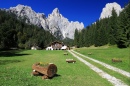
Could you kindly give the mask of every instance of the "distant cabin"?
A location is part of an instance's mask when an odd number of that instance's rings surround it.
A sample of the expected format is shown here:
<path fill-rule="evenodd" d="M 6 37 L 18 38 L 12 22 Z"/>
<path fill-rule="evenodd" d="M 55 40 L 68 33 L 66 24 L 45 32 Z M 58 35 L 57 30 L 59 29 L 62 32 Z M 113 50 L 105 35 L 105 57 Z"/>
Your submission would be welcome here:
<path fill-rule="evenodd" d="M 31 50 L 36 50 L 41 49 L 37 46 L 33 46 L 32 45 Z"/>
<path fill-rule="evenodd" d="M 62 48 L 63 44 L 63 43 L 55 41 L 56 42 L 52 42 L 51 45 L 54 50 L 60 50 Z"/>
<path fill-rule="evenodd" d="M 65 50 L 68 49 L 66 45 L 62 46 L 61 50 Z"/>
<path fill-rule="evenodd" d="M 52 46 L 48 47 L 47 46 L 46 50 L 53 50 Z"/>
<path fill-rule="evenodd" d="M 68 47 L 62 43 L 60 42 L 55 41 L 55 42 L 50 43 L 49 47 L 46 48 L 46 50 L 64 50 L 68 49 Z"/>

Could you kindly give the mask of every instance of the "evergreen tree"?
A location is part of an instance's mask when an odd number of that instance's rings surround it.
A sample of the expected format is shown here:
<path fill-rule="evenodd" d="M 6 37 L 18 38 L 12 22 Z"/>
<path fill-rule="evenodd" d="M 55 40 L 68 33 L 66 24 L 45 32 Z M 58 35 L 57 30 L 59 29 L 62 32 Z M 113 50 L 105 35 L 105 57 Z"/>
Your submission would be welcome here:
<path fill-rule="evenodd" d="M 108 26 L 107 23 L 108 25 L 108 20 L 109 19 L 105 18 L 101 20 L 100 21 L 101 24 L 100 27 L 101 32 L 100 30 L 101 36 L 100 34 L 101 38 L 101 41 L 100 39 L 101 43 L 100 45 L 102 45 L 100 46 L 108 44 L 108 39 L 109 35 L 107 34 L 109 34 L 108 29 L 110 29 L 106 26 Z"/>
<path fill-rule="evenodd" d="M 42 48 L 45 48 L 48 44 L 56 39 L 56 38 L 47 31 L 45 31 L 45 30 L 34 25 L 29 24 L 25 23 L 25 17 L 24 19 L 22 18 L 17 19 L 16 15 L 10 12 L 5 12 L 7 11 L 0 10 L 0 49 L 8 49 L 14 47 L 22 48 L 24 49 L 26 48 L 30 49 L 32 47 L 30 46 L 36 45 Z"/>
<path fill-rule="evenodd" d="M 100 46 L 100 22 L 98 20 L 96 23 L 95 35 L 95 39 L 94 43 L 96 47 L 99 46 Z"/>
<path fill-rule="evenodd" d="M 120 14 L 118 24 L 118 38 L 117 43 L 118 47 L 123 48 L 130 46 L 130 3 L 129 3 Z"/>
<path fill-rule="evenodd" d="M 83 32 L 79 32 L 79 42 L 78 47 L 83 47 Z"/>
<path fill-rule="evenodd" d="M 79 46 L 79 33 L 77 29 L 75 30 L 74 39 L 74 46 L 75 44 L 78 48 Z"/>
<path fill-rule="evenodd" d="M 100 46 L 108 44 L 113 45 L 117 44 L 117 46 L 121 48 L 125 48 L 130 46 L 130 2 L 123 10 L 120 14 L 119 17 L 118 17 L 116 12 L 114 8 L 113 8 L 112 12 L 112 16 L 108 18 L 101 19 L 97 21 L 93 24 L 89 26 L 84 29 L 79 33 L 77 32 L 79 31 L 75 31 L 75 36 L 74 41 L 75 45 L 83 47 L 82 46 L 90 47 L 89 46 L 94 45 L 97 46 L 95 47 Z"/>
<path fill-rule="evenodd" d="M 86 39 L 85 32 L 85 27 L 82 31 L 82 47 L 86 46 L 85 45 L 85 37 Z"/>
<path fill-rule="evenodd" d="M 116 35 L 117 33 L 117 14 L 114 8 L 113 8 L 112 12 L 112 16 L 110 18 L 110 22 L 109 20 L 110 24 L 110 30 L 109 37 L 109 41 L 111 45 L 115 45 L 117 40 L 116 41 L 117 37 Z"/>

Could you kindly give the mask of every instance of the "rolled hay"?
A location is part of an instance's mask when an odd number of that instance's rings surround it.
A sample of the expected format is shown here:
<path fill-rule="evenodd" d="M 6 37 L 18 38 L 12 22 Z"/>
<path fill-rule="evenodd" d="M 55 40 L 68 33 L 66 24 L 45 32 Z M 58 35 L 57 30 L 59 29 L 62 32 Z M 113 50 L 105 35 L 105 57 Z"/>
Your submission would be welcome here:
<path fill-rule="evenodd" d="M 49 77 L 53 77 L 57 72 L 57 66 L 56 65 L 52 63 L 44 64 L 37 63 L 32 65 L 32 69 L 39 73 L 43 74 L 45 76 Z"/>

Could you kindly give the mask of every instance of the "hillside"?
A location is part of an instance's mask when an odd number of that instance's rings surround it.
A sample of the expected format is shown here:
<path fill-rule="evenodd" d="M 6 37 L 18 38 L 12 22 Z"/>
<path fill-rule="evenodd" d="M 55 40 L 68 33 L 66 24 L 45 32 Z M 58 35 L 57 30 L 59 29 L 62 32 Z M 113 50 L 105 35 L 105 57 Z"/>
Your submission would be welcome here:
<path fill-rule="evenodd" d="M 110 14 L 112 15 L 104 16 L 106 18 L 102 18 L 98 20 L 94 23 L 91 25 L 86 27 L 86 29 L 83 29 L 81 32 L 75 31 L 75 35 L 74 44 L 78 46 L 79 47 L 88 47 L 93 45 L 97 47 L 99 46 L 108 45 L 117 45 L 117 47 L 122 48 L 126 48 L 130 46 L 130 3 L 128 3 L 120 13 L 120 15 L 118 10 L 118 15 L 116 11 L 117 8 L 113 8 L 110 10 L 108 10 L 112 13 Z M 112 6 L 112 4 L 108 4 L 107 6 Z M 106 11 L 104 10 L 109 8 L 108 7 L 103 10 L 105 11 L 104 12 Z M 108 13 L 109 15 L 109 12 Z"/>
<path fill-rule="evenodd" d="M 60 12 L 58 8 L 55 8 L 52 12 L 52 13 L 47 16 L 43 13 L 37 13 L 29 6 L 27 6 L 21 5 L 20 4 L 15 7 L 11 7 L 8 9 L 6 10 L 16 14 L 19 17 L 25 17 L 26 19 L 26 23 L 28 23 L 36 25 L 43 28 L 44 30 L 48 31 L 57 38 L 63 39 L 67 38 L 74 39 L 74 33 L 75 29 L 79 30 L 79 31 L 83 29 L 84 28 L 84 24 L 82 22 L 80 23 L 77 21 L 69 21 L 69 19 L 65 18 Z"/>
<path fill-rule="evenodd" d="M 49 33 L 51 32 L 45 31 L 45 30 L 38 27 L 34 25 L 26 24 L 25 21 L 27 19 L 23 19 L 21 18 L 17 19 L 16 15 L 12 13 L 1 10 L 0 11 L 0 41 L 1 41 L 0 45 L 0 49 L 4 49 L 15 48 L 13 47 L 17 48 L 30 49 L 30 47 L 35 46 L 39 46 L 41 48 L 45 48 L 48 44 L 56 39 L 52 34 Z"/>

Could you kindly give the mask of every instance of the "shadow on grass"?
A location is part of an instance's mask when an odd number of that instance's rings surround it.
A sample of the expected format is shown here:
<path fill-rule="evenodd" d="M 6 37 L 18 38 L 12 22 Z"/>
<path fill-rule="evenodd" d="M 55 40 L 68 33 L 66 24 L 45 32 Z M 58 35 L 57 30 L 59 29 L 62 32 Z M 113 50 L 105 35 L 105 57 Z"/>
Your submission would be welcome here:
<path fill-rule="evenodd" d="M 58 74 L 56 74 L 52 77 L 45 78 L 48 79 L 51 80 L 51 79 L 62 76 Z M 44 74 L 39 73 L 36 75 L 33 76 L 38 76 L 43 77 L 44 76 Z M 43 79 L 45 79 L 43 78 L 41 78 Z M 32 75 L 33 75 L 33 74 L 32 73 Z M 46 76 L 47 75 L 45 75 L 45 76 Z"/>
<path fill-rule="evenodd" d="M 62 75 L 56 74 L 52 77 L 48 79 L 52 79 L 57 77 L 60 77 Z"/>
<path fill-rule="evenodd" d="M 15 63 L 22 62 L 22 60 L 0 60 L 0 65 L 5 65 L 11 63 Z"/>
<path fill-rule="evenodd" d="M 22 52 L 24 50 L 8 50 L 6 51 L 0 51 L 0 57 L 8 57 L 19 56 L 30 55 L 32 54 L 26 54 L 22 53 L 22 54 L 18 52 Z"/>

